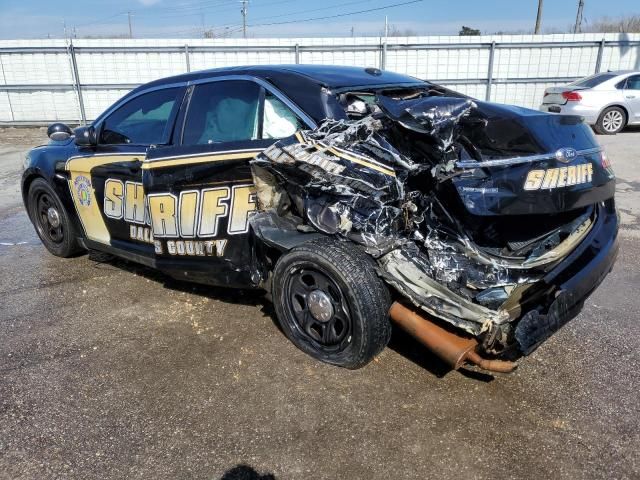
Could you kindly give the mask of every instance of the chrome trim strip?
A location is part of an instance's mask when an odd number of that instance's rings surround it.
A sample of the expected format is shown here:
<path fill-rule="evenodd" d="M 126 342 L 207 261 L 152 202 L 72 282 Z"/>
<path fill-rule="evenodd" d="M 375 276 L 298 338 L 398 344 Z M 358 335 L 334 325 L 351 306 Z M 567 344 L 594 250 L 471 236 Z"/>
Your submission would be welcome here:
<path fill-rule="evenodd" d="M 145 164 L 154 162 L 159 161 L 174 160 L 186 158 L 206 157 L 212 157 L 232 154 L 239 153 L 257 153 L 261 152 L 266 148 L 254 148 L 252 149 L 237 149 L 233 150 L 211 151 L 189 154 L 162 157 L 152 158 L 145 158 L 144 161 Z"/>
<path fill-rule="evenodd" d="M 471 160 L 459 161 L 455 163 L 456 168 L 466 169 L 483 168 L 487 167 L 508 166 L 529 163 L 533 163 L 545 160 L 556 160 L 556 152 L 548 153 L 535 155 L 480 161 Z M 602 151 L 602 147 L 595 147 L 590 149 L 578 150 L 576 158 L 582 156 L 598 153 Z"/>

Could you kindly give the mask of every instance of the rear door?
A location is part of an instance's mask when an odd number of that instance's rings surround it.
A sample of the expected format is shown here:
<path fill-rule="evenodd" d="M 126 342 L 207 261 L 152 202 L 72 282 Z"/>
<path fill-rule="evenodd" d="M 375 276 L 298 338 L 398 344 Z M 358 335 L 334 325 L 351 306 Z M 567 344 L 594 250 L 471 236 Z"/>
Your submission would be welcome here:
<path fill-rule="evenodd" d="M 629 111 L 630 118 L 629 119 L 629 123 L 636 123 L 640 122 L 640 75 L 634 75 L 629 77 L 628 76 L 624 90 L 624 99 Z"/>
<path fill-rule="evenodd" d="M 95 124 L 98 143 L 93 147 L 79 147 L 79 155 L 68 160 L 66 167 L 69 173 L 69 183 L 74 203 L 90 246 L 91 242 L 112 247 L 139 257 L 153 259 L 153 240 L 149 235 L 149 221 L 142 183 L 142 165 L 148 150 L 157 146 L 170 143 L 175 120 L 186 87 L 174 86 L 143 92 L 117 105 Z"/>
<path fill-rule="evenodd" d="M 249 216 L 258 208 L 249 163 L 257 154 L 280 138 L 292 135 L 297 130 L 315 125 L 285 97 L 260 80 L 249 77 L 232 76 L 209 79 L 190 86 L 184 108 L 178 120 L 182 127 L 177 135 L 181 138 L 173 145 L 149 150 L 142 168 L 144 191 L 148 199 L 150 223 L 155 244 L 157 267 L 179 277 L 206 283 L 231 286 L 247 286 L 252 284 L 251 253 L 249 242 Z"/>

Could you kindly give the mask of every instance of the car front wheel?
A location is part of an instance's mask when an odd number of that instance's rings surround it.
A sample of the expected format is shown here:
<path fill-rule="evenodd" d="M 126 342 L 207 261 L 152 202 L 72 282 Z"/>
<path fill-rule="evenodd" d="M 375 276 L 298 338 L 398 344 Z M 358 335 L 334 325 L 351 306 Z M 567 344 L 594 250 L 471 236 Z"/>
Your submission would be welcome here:
<path fill-rule="evenodd" d="M 616 134 L 622 130 L 626 123 L 626 114 L 622 108 L 618 107 L 607 107 L 600 115 L 595 125 L 595 129 L 597 133 L 605 135 L 612 135 Z"/>
<path fill-rule="evenodd" d="M 272 295 L 277 316 L 284 333 L 300 349 L 318 360 L 350 369 L 360 368 L 368 363 L 386 346 L 392 331 L 388 315 L 390 296 L 388 289 L 376 273 L 374 260 L 355 244 L 328 238 L 309 242 L 293 249 L 278 260 L 273 273 Z"/>
<path fill-rule="evenodd" d="M 81 248 L 78 243 L 71 221 L 59 198 L 53 189 L 44 179 L 38 178 L 33 181 L 29 188 L 27 201 L 28 213 L 37 233 L 47 250 L 54 255 L 61 257 L 70 257 L 80 252 Z"/>

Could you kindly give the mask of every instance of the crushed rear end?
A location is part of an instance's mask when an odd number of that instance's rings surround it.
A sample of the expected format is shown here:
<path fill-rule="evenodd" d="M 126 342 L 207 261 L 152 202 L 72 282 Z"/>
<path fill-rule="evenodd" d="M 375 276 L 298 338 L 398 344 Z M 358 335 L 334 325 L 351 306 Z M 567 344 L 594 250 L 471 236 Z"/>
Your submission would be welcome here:
<path fill-rule="evenodd" d="M 508 360 L 528 354 L 580 311 L 584 302 L 612 268 L 617 252 L 618 219 L 614 201 L 615 178 L 610 164 L 590 130 L 578 117 L 553 115 L 520 108 L 425 92 L 377 92 L 375 103 L 362 118 L 351 120 L 327 120 L 315 130 L 302 132 L 276 143 L 251 163 L 258 192 L 259 212 L 250 220 L 257 238 L 268 242 L 273 230 L 311 231 L 338 236 L 359 244 L 377 260 L 380 275 L 398 294 L 398 301 L 419 311 L 443 331 L 468 340 L 473 355 Z M 456 368 L 461 363 L 449 360 Z"/>

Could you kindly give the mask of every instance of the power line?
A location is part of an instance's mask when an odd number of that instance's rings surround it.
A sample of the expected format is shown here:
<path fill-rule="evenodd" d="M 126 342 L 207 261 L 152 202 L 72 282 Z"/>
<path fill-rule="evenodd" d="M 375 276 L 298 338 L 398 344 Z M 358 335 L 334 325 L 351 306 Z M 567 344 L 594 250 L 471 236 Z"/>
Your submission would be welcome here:
<path fill-rule="evenodd" d="M 226 37 L 238 32 L 245 32 L 247 28 L 272 26 L 332 19 L 337 18 L 369 13 L 388 9 L 403 6 L 424 2 L 426 0 L 411 0 L 389 4 L 378 7 L 342 13 L 300 19 L 271 22 L 261 22 L 264 20 L 275 18 L 280 18 L 288 16 L 317 11 L 323 11 L 338 7 L 362 3 L 366 3 L 367 0 L 354 0 L 356 1 L 344 2 L 338 5 L 333 5 L 309 10 L 273 15 L 257 18 L 255 23 L 245 23 L 247 18 L 243 15 L 245 21 L 241 24 L 229 24 L 217 26 L 214 29 L 219 31 L 225 26 L 224 30 L 215 36 Z M 197 33 L 203 30 L 197 27 L 175 31 L 167 31 L 166 34 L 176 35 Z M 260 7 L 281 3 L 288 3 L 295 0 L 281 0 L 265 4 L 261 4 Z M 105 18 L 107 20 L 118 16 L 127 14 L 129 12 L 122 12 Z M 95 21 L 83 25 L 93 25 L 101 23 L 100 21 Z M 219 2 L 203 2 L 199 5 L 206 3 L 209 4 L 213 3 L 222 4 Z M 184 16 L 200 15 L 200 13 L 189 15 Z M 241 0 L 243 3 L 248 0 Z"/>
<path fill-rule="evenodd" d="M 378 11 L 401 6 L 423 2 L 424 0 L 411 0 L 409 1 L 401 2 L 374 8 L 338 14 L 316 17 L 301 19 L 263 23 L 253 23 L 246 26 L 250 27 L 272 26 L 304 22 L 309 22 L 313 21 L 330 19 Z M 242 30 L 242 27 L 234 29 L 230 29 L 228 33 L 234 33 Z M 325 10 L 330 7 L 323 7 L 325 8 L 315 10 Z M 361 3 L 359 2 L 350 2 L 353 3 Z"/>
<path fill-rule="evenodd" d="M 330 5 L 319 8 L 313 9 L 308 9 L 301 11 L 292 12 L 281 14 L 275 15 L 271 15 L 264 17 L 260 17 L 255 20 L 260 21 L 276 18 L 286 17 L 320 11 L 324 11 L 336 7 L 342 7 L 350 5 L 360 4 L 365 3 L 370 3 L 370 0 L 356 0 L 354 1 L 346 2 L 342 2 L 336 5 Z M 230 23 L 228 24 L 223 24 L 216 27 L 216 28 L 227 27 L 233 27 L 241 25 L 237 23 Z M 279 3 L 286 3 L 284 2 L 276 2 Z M 249 26 L 255 26 L 254 24 Z"/>
<path fill-rule="evenodd" d="M 351 12 L 318 17 L 287 21 L 256 24 L 250 24 L 249 27 L 270 26 L 287 24 L 313 21 L 330 19 L 378 11 L 396 7 L 419 3 L 420 3 L 426 0 L 409 0 L 411 1 L 402 2 L 383 6 L 375 8 Z"/>

